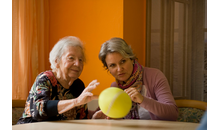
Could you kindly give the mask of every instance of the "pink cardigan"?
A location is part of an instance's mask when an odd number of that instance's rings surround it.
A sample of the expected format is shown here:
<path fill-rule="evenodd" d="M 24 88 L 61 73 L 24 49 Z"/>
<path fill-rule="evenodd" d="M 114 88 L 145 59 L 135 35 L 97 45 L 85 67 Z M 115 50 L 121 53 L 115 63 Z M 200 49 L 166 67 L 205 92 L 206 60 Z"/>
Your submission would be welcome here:
<path fill-rule="evenodd" d="M 165 120 L 176 121 L 178 117 L 178 109 L 177 107 L 174 99 L 171 92 L 170 87 L 167 80 L 165 76 L 160 70 L 153 68 L 144 67 L 143 78 L 143 86 L 144 84 L 147 90 L 147 94 L 142 96 L 144 96 L 143 102 L 139 105 L 142 107 L 148 110 L 150 114 L 152 120 Z M 113 86 L 117 86 L 116 82 L 114 82 L 110 85 Z"/>

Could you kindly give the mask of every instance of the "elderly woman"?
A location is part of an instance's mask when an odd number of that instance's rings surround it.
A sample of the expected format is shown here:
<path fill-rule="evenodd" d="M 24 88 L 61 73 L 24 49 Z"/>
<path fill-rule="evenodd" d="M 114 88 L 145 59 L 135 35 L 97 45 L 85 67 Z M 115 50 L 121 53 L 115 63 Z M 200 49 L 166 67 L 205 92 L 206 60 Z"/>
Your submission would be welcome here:
<path fill-rule="evenodd" d="M 128 119 L 141 119 L 164 120 L 177 120 L 178 114 L 178 110 L 173 97 L 167 80 L 163 73 L 159 70 L 154 68 L 144 67 L 138 63 L 137 59 L 133 53 L 132 50 L 123 39 L 119 38 L 113 38 L 108 41 L 102 44 L 99 55 L 99 59 L 102 61 L 103 65 L 114 77 L 116 81 L 111 84 L 111 87 L 117 87 L 123 89 L 130 97 L 132 101 L 132 107 L 129 113 L 123 118 Z M 93 118 L 107 118 L 100 110 L 94 114 Z"/>
<path fill-rule="evenodd" d="M 85 89 L 84 83 L 78 78 L 83 70 L 83 66 L 85 61 L 84 50 L 82 42 L 77 37 L 71 36 L 66 37 L 57 42 L 51 51 L 49 59 L 51 64 L 52 71 L 46 71 L 41 73 L 37 76 L 35 81 L 29 93 L 26 103 L 24 111 L 22 115 L 17 124 L 29 123 L 33 122 L 46 121 L 56 120 L 75 119 L 84 119 L 91 118 L 92 112 L 88 110 L 87 103 L 94 99 L 99 98 L 90 92 L 100 84 L 94 79 Z"/>

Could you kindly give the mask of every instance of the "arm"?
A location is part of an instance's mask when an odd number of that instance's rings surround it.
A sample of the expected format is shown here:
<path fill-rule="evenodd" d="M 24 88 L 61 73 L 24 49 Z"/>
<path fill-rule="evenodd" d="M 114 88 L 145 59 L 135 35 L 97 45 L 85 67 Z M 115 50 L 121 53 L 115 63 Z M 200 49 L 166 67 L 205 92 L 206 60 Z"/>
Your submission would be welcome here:
<path fill-rule="evenodd" d="M 99 81 L 98 83 L 97 80 L 93 80 L 83 91 L 79 96 L 80 97 L 74 98 L 76 99 L 63 100 L 58 102 L 58 113 L 61 114 L 75 107 L 75 106 L 79 106 L 87 103 L 93 100 L 98 98 L 98 96 L 97 95 L 93 95 L 93 93 L 91 93 L 92 90 L 96 88 L 97 85 L 99 85 Z"/>
<path fill-rule="evenodd" d="M 60 100 L 57 105 L 57 108 L 59 109 L 57 109 L 59 114 L 61 114 L 77 106 L 78 106 L 77 101 L 77 99 L 71 99 L 67 100 Z"/>
<path fill-rule="evenodd" d="M 150 112 L 156 116 L 152 117 L 155 119 L 170 120 L 177 120 L 178 114 L 178 109 L 176 105 L 169 86 L 168 82 L 166 78 L 162 72 L 158 70 L 158 71 L 155 72 L 151 74 L 151 78 L 152 79 L 148 80 L 148 84 L 144 84 L 146 85 L 144 86 L 149 85 L 148 87 L 152 89 L 152 98 L 150 97 L 144 96 L 142 103 L 141 102 L 140 106 L 146 109 Z M 155 99 L 153 99 L 153 95 L 155 95 Z M 143 80 L 147 80 L 146 78 Z M 146 75 L 145 77 L 147 77 Z M 148 89 L 147 91 L 149 91 Z"/>
<path fill-rule="evenodd" d="M 99 83 L 95 80 L 91 82 L 87 88 L 85 89 L 84 90 L 79 97 L 75 99 L 63 100 L 62 101 L 56 100 L 50 100 L 50 90 L 48 90 L 52 87 L 47 76 L 45 75 L 40 75 L 36 80 L 35 84 L 33 85 L 31 90 L 30 93 L 32 96 L 31 95 L 30 105 L 31 115 L 32 116 L 34 120 L 39 121 L 48 119 L 50 117 L 55 116 L 58 114 L 64 113 L 65 112 L 76 106 L 78 106 L 86 103 L 92 100 L 97 98 L 97 96 L 93 96 L 93 95 L 91 92 L 92 90 L 96 88 L 96 87 Z M 31 100 L 35 100 L 33 101 L 31 101 Z"/>
<path fill-rule="evenodd" d="M 50 89 L 52 89 L 51 83 L 46 75 L 42 73 L 43 74 L 38 75 L 35 82 L 32 87 L 29 93 L 29 96 L 25 106 L 25 114 L 29 117 L 31 116 L 34 120 L 39 121 L 45 120 L 54 115 L 58 114 L 57 111 L 57 107 L 53 107 L 53 106 L 57 106 L 57 104 L 59 100 L 50 100 Z M 47 108 L 52 108 L 50 107 L 54 108 L 50 111 L 47 111 Z"/>

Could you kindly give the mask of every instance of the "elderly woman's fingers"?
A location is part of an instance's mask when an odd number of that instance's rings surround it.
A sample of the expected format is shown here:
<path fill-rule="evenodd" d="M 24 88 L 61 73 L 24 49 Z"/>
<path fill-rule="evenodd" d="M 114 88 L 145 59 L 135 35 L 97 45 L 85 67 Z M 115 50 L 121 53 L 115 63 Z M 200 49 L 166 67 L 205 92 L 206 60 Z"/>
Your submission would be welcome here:
<path fill-rule="evenodd" d="M 91 81 L 88 86 L 90 86 L 94 84 L 95 83 L 97 83 L 97 79 L 96 79 L 92 81 Z"/>
<path fill-rule="evenodd" d="M 85 95 L 83 96 L 93 96 L 93 93 L 89 92 L 85 92 Z"/>
<path fill-rule="evenodd" d="M 78 100 L 78 104 L 84 104 L 89 102 L 95 99 L 98 99 L 98 96 L 97 95 L 93 95 L 93 93 L 91 93 L 92 90 L 96 88 L 97 85 L 99 85 L 99 81 L 98 83 L 97 80 L 93 80 L 84 90 L 81 94 L 77 99 Z"/>
<path fill-rule="evenodd" d="M 83 92 L 77 99 L 77 104 L 80 105 L 90 102 L 92 98 L 93 94 L 90 92 Z"/>
<path fill-rule="evenodd" d="M 95 84 L 91 86 L 87 86 L 85 90 L 83 91 L 88 92 L 92 92 L 97 86 L 98 85 L 100 84 L 98 83 L 96 84 Z"/>
<path fill-rule="evenodd" d="M 86 88 L 84 91 L 90 92 L 96 88 L 96 87 L 101 83 L 97 82 L 97 80 L 93 80 Z"/>

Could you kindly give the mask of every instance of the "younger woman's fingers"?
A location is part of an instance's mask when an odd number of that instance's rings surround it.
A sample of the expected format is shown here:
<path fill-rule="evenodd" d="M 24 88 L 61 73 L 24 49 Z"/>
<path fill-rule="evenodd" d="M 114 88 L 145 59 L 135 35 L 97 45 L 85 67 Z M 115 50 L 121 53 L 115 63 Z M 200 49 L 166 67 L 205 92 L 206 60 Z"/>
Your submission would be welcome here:
<path fill-rule="evenodd" d="M 134 89 L 127 92 L 127 91 L 125 92 L 129 95 L 130 95 L 134 93 L 137 93 L 136 89 Z"/>
<path fill-rule="evenodd" d="M 132 87 L 124 90 L 127 94 L 128 93 L 132 91 L 136 91 L 136 89 Z"/>
<path fill-rule="evenodd" d="M 129 96 L 134 97 L 135 97 L 139 94 L 136 93 L 133 93 Z"/>

